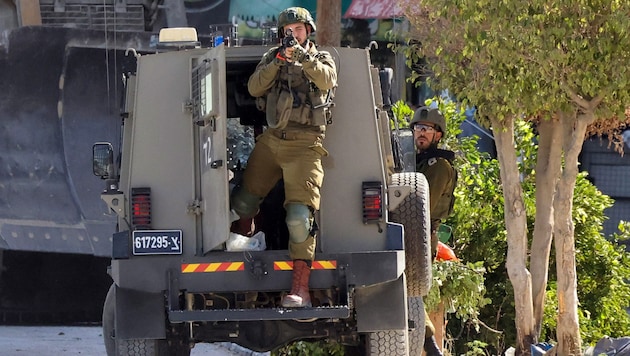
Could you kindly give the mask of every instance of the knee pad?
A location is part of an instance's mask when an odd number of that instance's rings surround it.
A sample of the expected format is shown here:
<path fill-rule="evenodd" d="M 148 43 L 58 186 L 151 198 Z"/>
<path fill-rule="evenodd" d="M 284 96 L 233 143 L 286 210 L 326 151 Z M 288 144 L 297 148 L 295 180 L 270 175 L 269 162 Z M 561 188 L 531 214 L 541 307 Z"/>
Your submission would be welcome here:
<path fill-rule="evenodd" d="M 250 193 L 242 186 L 238 186 L 233 189 L 230 201 L 231 209 L 235 211 L 240 218 L 250 218 L 255 216 L 258 212 L 260 203 L 262 202 L 263 198 L 254 195 Z"/>
<path fill-rule="evenodd" d="M 313 218 L 310 208 L 306 205 L 294 203 L 289 203 L 286 207 L 287 216 L 285 221 L 288 229 L 291 242 L 296 243 L 301 243 L 307 240 L 311 230 Z"/>

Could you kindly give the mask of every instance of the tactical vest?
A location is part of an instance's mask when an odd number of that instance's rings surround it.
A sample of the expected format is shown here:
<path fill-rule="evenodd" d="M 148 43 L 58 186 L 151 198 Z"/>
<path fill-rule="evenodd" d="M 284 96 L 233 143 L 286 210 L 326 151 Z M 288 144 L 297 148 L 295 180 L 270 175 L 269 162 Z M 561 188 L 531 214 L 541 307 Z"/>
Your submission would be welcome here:
<path fill-rule="evenodd" d="M 289 121 L 304 125 L 319 126 L 330 124 L 332 116 L 330 109 L 334 95 L 333 90 L 321 90 L 305 76 L 301 65 L 297 64 L 289 64 L 281 67 L 275 84 L 266 95 L 266 100 L 265 107 L 267 123 L 270 128 L 283 129 Z M 271 58 L 275 58 L 275 54 Z"/>

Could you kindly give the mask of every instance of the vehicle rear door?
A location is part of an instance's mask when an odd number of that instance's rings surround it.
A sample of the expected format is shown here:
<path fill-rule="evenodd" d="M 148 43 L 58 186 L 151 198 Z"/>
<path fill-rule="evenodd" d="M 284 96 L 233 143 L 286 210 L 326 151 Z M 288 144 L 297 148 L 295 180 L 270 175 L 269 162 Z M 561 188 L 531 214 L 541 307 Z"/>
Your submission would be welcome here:
<path fill-rule="evenodd" d="M 201 213 L 201 236 L 200 252 L 205 253 L 218 247 L 227 240 L 229 232 L 229 198 L 226 138 L 226 129 L 227 111 L 225 95 L 226 91 L 226 80 L 225 47 L 221 45 L 210 50 L 193 64 L 192 73 L 192 81 L 193 115 L 198 142 L 196 155 L 198 170 L 196 186 L 199 192 L 199 209 Z"/>

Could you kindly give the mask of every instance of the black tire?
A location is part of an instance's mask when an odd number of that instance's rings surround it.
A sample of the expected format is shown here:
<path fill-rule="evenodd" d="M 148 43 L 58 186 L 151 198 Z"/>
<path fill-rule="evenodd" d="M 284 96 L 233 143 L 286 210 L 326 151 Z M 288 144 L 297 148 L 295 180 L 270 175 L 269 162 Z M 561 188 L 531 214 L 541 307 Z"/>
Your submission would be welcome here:
<path fill-rule="evenodd" d="M 382 355 L 403 356 L 414 355 L 409 353 L 409 332 L 407 328 L 403 330 L 392 330 L 373 332 L 366 335 L 367 342 L 366 349 L 366 356 L 378 356 Z"/>
<path fill-rule="evenodd" d="M 166 340 L 150 339 L 140 339 L 120 340 L 115 338 L 115 309 L 116 299 L 115 286 L 113 283 L 109 289 L 104 303 L 102 319 L 104 342 L 107 356 L 190 356 L 190 347 L 179 339 L 173 338 L 170 343 Z"/>
<path fill-rule="evenodd" d="M 188 346 L 175 340 L 170 345 L 167 340 L 159 339 L 132 339 L 128 340 L 117 340 L 116 344 L 118 352 L 117 356 L 190 356 L 191 351 Z"/>
<path fill-rule="evenodd" d="M 128 340 L 116 340 L 116 344 L 118 353 L 118 356 L 158 356 L 167 355 L 162 353 L 158 353 L 159 348 L 158 346 L 159 340 L 151 339 L 130 339 Z"/>
<path fill-rule="evenodd" d="M 424 305 L 422 297 L 408 297 L 408 308 L 409 318 L 415 322 L 415 328 L 409 331 L 409 343 L 410 355 L 422 355 L 426 329 L 425 324 L 425 314 Z"/>
<path fill-rule="evenodd" d="M 432 264 L 431 247 L 429 203 L 429 190 L 427 180 L 423 174 L 405 172 L 392 175 L 392 185 L 411 186 L 411 192 L 401 203 L 397 208 L 390 213 L 390 220 L 403 225 L 405 233 L 404 239 L 405 251 L 405 272 L 407 279 L 407 289 L 409 297 L 426 296 L 431 287 L 432 279 L 431 262 Z"/>
<path fill-rule="evenodd" d="M 116 349 L 115 340 L 114 330 L 115 312 L 115 287 L 113 283 L 109 288 L 104 304 L 102 318 L 103 337 L 106 350 L 106 354 L 109 356 L 115 356 L 115 347 Z"/>

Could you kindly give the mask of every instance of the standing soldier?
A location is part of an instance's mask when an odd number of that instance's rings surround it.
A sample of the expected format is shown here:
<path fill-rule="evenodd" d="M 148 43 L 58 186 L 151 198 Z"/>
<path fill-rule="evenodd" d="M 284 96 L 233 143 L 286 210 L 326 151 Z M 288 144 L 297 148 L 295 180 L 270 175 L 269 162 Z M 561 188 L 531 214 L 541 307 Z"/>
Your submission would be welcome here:
<path fill-rule="evenodd" d="M 454 152 L 437 148 L 438 144 L 446 131 L 446 121 L 441 112 L 437 109 L 424 106 L 417 109 L 410 124 L 413 134 L 416 151 L 416 171 L 424 174 L 429 185 L 432 255 L 435 256 L 438 242 L 437 231 L 443 219 L 447 218 L 452 212 L 454 197 L 453 193 L 457 180 L 457 174 L 452 164 L 455 156 Z M 435 329 L 425 309 L 426 330 L 424 348 L 428 356 L 443 356 L 434 337 Z"/>
<path fill-rule="evenodd" d="M 309 11 L 300 7 L 289 7 L 278 15 L 278 30 L 283 45 L 271 49 L 262 58 L 248 82 L 249 93 L 257 99 L 257 106 L 266 113 L 268 129 L 257 138 L 257 142 L 247 164 L 241 185 L 235 188 L 231 198 L 231 208 L 241 218 L 234 225 L 246 227 L 234 232 L 242 232 L 251 229 L 251 218 L 257 214 L 260 203 L 280 179 L 284 179 L 286 222 L 289 233 L 289 253 L 293 263 L 293 276 L 291 292 L 282 299 L 283 307 L 304 307 L 311 306 L 309 283 L 311 264 L 314 258 L 316 241 L 314 234 L 313 217 L 320 204 L 320 190 L 324 174 L 320 158 L 328 154 L 323 146 L 326 124 L 331 120 L 330 108 L 337 79 L 336 66 L 330 54 L 324 51 L 319 51 L 309 37 L 317 28 Z"/>

